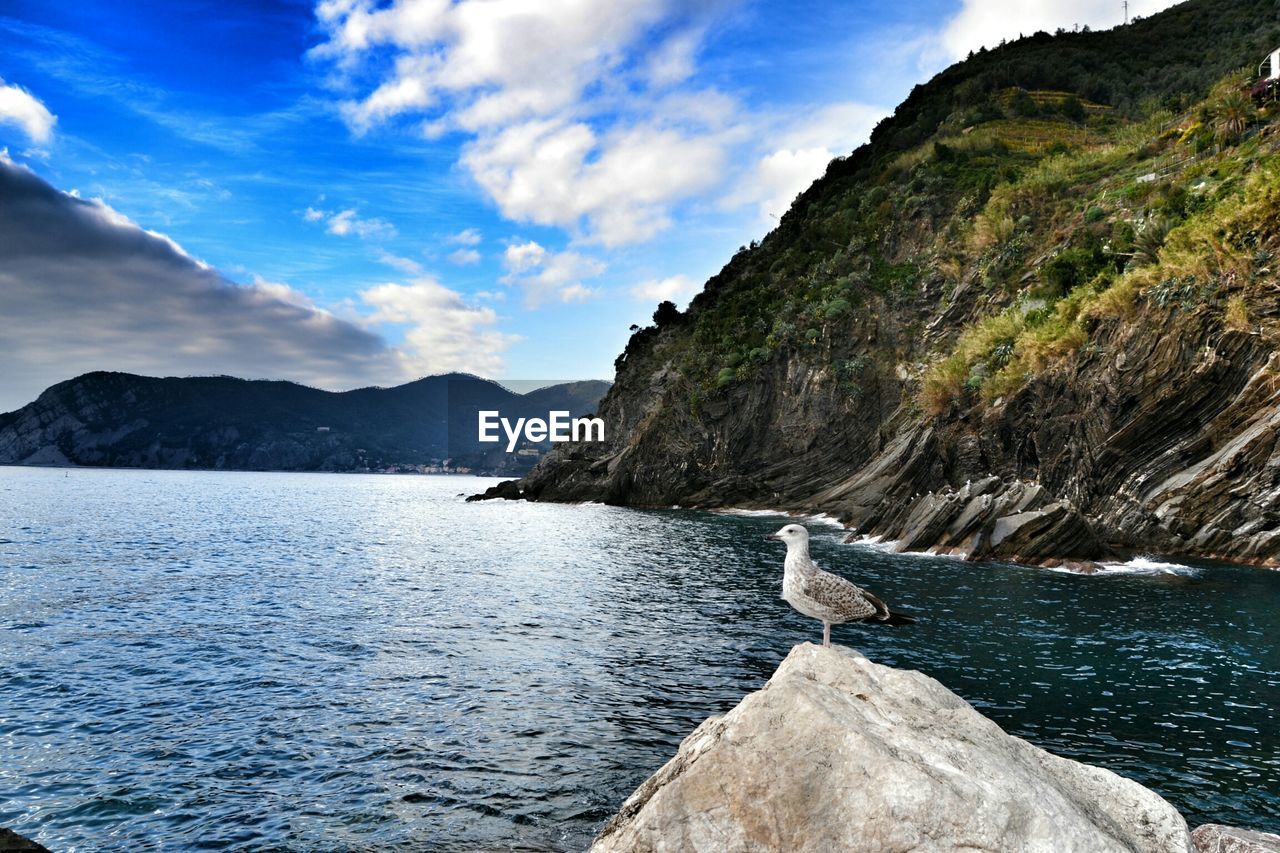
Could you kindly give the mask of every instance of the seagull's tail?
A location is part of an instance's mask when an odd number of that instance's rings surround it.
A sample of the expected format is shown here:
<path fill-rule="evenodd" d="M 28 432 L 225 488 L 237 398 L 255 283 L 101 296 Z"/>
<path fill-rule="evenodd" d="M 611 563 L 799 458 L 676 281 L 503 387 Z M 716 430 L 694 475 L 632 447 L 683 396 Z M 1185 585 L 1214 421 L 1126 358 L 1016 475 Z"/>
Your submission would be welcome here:
<path fill-rule="evenodd" d="M 916 623 L 915 617 L 891 610 L 887 619 L 883 620 L 883 623 L 892 626 L 898 626 Z"/>

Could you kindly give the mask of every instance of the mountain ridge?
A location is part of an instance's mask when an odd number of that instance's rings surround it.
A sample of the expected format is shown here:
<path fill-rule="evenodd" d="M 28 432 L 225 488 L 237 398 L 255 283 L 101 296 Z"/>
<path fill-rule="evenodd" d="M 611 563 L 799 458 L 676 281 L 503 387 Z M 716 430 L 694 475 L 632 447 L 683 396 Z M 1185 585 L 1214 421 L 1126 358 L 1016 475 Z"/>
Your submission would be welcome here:
<path fill-rule="evenodd" d="M 736 506 L 833 513 L 860 534 L 892 539 L 900 549 L 1084 566 L 1128 552 L 1150 550 L 1275 565 L 1280 559 L 1280 482 L 1271 463 L 1280 343 L 1280 290 L 1270 258 L 1280 250 L 1276 108 L 1248 103 L 1249 75 L 1229 70 L 1251 64 L 1280 42 L 1280 20 L 1275 3 L 1193 1 L 1107 33 L 1036 35 L 958 63 L 915 91 L 850 157 L 835 160 L 762 242 L 740 250 L 682 313 L 660 308 L 653 326 L 636 331 L 617 363 L 617 381 L 601 404 L 608 442 L 559 449 L 519 482 L 490 494 L 548 500 L 594 500 L 638 506 Z M 1104 75 L 1110 61 L 1121 94 L 1107 110 L 1084 106 L 1101 94 L 1075 84 L 1084 67 Z M 1176 58 L 1170 75 L 1130 76 L 1130 65 L 1161 56 Z"/>
<path fill-rule="evenodd" d="M 29 405 L 0 416 L 0 464 L 71 464 L 113 467 L 196 468 L 263 470 L 382 470 L 407 466 L 437 467 L 448 457 L 458 466 L 488 470 L 514 470 L 515 459 L 481 446 L 475 439 L 475 411 L 489 407 L 523 417 L 564 409 L 577 416 L 592 411 L 609 383 L 595 380 L 558 384 L 520 395 L 492 381 L 461 373 L 441 374 L 386 388 L 372 386 L 337 393 L 282 380 L 248 380 L 225 376 L 195 377 L 151 377 L 97 370 L 51 386 Z"/>

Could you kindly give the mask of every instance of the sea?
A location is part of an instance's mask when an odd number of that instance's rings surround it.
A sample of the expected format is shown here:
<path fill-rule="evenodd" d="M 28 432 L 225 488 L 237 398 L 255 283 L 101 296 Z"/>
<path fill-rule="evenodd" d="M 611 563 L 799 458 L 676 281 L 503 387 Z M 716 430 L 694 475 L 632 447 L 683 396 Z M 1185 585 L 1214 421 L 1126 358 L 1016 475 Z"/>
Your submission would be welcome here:
<path fill-rule="evenodd" d="M 59 851 L 581 850 L 635 787 L 663 764 L 693 727 L 761 687 L 795 643 L 821 640 L 821 626 L 781 602 L 782 545 L 762 539 L 788 519 L 780 513 L 729 513 L 463 500 L 497 481 L 471 477 L 16 468 L 0 467 L 0 823 Z M 894 552 L 882 542 L 854 542 L 827 518 L 795 518 L 813 532 L 813 557 L 920 620 L 900 629 L 837 625 L 832 638 L 884 664 L 924 671 L 961 695 L 1008 731 L 1062 756 L 1106 767 L 1156 790 L 1195 826 L 1206 821 L 1280 831 L 1280 572 L 1141 556 L 1093 576 Z"/>

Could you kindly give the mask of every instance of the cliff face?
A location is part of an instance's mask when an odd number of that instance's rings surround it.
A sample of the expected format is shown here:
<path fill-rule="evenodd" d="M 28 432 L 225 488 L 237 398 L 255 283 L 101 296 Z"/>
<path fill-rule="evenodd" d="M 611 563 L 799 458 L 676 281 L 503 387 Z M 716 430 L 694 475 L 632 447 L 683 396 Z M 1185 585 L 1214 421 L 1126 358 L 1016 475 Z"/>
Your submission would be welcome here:
<path fill-rule="evenodd" d="M 617 382 L 601 405 L 608 441 L 555 452 L 517 485 L 523 497 L 654 506 L 748 506 L 834 513 L 862 533 L 896 539 L 900 547 L 1029 560 L 1095 559 L 1120 550 L 1153 550 L 1274 564 L 1280 556 L 1280 448 L 1275 444 L 1280 386 L 1280 261 L 1280 127 L 1271 123 L 1276 107 L 1249 104 L 1245 76 L 1187 82 L 1187 91 L 1127 112 L 1088 100 L 1088 92 L 983 88 L 1009 82 L 991 69 L 1036 68 L 1041 86 L 1075 82 L 1076 66 L 1094 52 L 1123 50 L 1122 40 L 1175 57 L 1213 29 L 1205 66 L 1238 67 L 1280 37 L 1274 4 L 1191 2 L 1115 33 L 1029 39 L 960 64 L 916 92 L 861 150 L 832 165 L 761 244 L 742 249 L 683 314 L 660 312 L 619 357 Z"/>
<path fill-rule="evenodd" d="M 476 411 L 495 409 L 509 417 L 546 416 L 549 410 L 565 410 L 579 415 L 593 410 L 608 384 L 594 381 L 564 384 L 519 395 L 489 381 L 459 374 L 431 377 L 392 388 L 366 388 L 337 394 L 286 382 L 247 381 L 229 377 L 153 378 L 121 373 L 91 373 L 54 386 L 21 410 L 0 415 L 0 464 L 65 464 L 162 468 L 208 468 L 238 470 L 311 470 L 338 471 L 422 464 L 452 456 L 457 464 L 491 465 L 490 454 L 477 443 Z M 498 461 L 516 458 L 497 450 Z"/>

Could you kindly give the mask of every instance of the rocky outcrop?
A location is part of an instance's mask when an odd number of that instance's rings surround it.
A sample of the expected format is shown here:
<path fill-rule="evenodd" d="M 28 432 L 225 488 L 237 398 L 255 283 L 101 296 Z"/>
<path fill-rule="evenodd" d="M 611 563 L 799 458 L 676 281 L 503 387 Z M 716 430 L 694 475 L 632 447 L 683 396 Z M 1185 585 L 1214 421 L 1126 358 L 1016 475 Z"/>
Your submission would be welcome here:
<path fill-rule="evenodd" d="M 1197 853 L 1280 853 L 1280 835 L 1213 824 L 1207 824 L 1196 828 L 1191 836 Z"/>
<path fill-rule="evenodd" d="M 507 480 L 489 488 L 483 495 L 474 494 L 467 497 L 465 502 L 476 502 L 482 500 L 496 499 L 511 500 L 522 500 L 523 494 L 517 481 Z"/>
<path fill-rule="evenodd" d="M 795 647 L 766 685 L 723 716 L 708 719 L 683 741 L 675 757 L 637 789 L 600 833 L 591 849 L 595 852 L 705 850 L 786 851 L 1043 851 L 1047 853 L 1120 851 L 1162 853 L 1193 850 L 1187 826 L 1175 809 L 1152 791 L 1109 771 L 1060 758 L 1007 734 L 934 679 L 920 673 L 879 666 L 851 649 L 803 644 Z"/>
<path fill-rule="evenodd" d="M 1035 563 L 1102 560 L 1117 553 L 1146 551 L 1280 566 L 1280 359 L 1269 337 L 1226 329 L 1212 312 L 1152 309 L 1128 322 L 1110 321 L 1095 333 L 1107 356 L 1084 354 L 1078 362 L 1044 373 L 1007 398 L 930 420 L 916 414 L 909 384 L 881 374 L 855 406 L 825 364 L 846 357 L 836 351 L 784 354 L 748 385 L 725 389 L 716 405 L 691 412 L 684 380 L 654 365 L 664 361 L 662 341 L 633 367 L 625 366 L 602 408 L 608 442 L 575 446 L 549 456 L 518 487 L 523 498 L 660 506 L 778 508 L 835 515 L 860 534 L 894 541 L 901 550 L 940 552 Z"/>
<path fill-rule="evenodd" d="M 1113 323 L 1096 334 L 1111 358 L 1089 357 L 1037 378 L 1008 399 L 958 415 L 952 423 L 930 427 L 932 453 L 958 461 L 944 480 L 973 477 L 968 490 L 926 478 L 928 491 L 920 490 L 921 471 L 935 464 L 919 440 L 909 445 L 914 452 L 890 456 L 878 480 L 859 472 L 819 493 L 828 511 L 841 512 L 859 531 L 909 543 L 910 550 L 960 550 L 972 555 L 1018 558 L 1037 563 L 1049 558 L 1097 559 L 1111 550 L 1147 550 L 1275 565 L 1280 551 L 1277 421 L 1280 401 L 1280 359 L 1263 336 L 1222 329 L 1207 309 L 1191 315 L 1154 311 L 1131 323 Z M 980 539 L 955 541 L 980 531 Z"/>
<path fill-rule="evenodd" d="M 0 827 L 0 853 L 51 853 L 47 848 L 18 834 L 6 828 Z"/>
<path fill-rule="evenodd" d="M 900 517 L 891 529 L 898 530 L 893 547 L 899 552 L 927 550 L 972 559 L 1004 559 L 1028 563 L 1061 564 L 1063 554 L 1073 555 L 1073 563 L 1087 567 L 1092 561 L 1113 555 L 1100 539 L 1090 522 L 1067 500 L 1050 501 L 1047 491 L 1038 484 L 1018 481 L 1004 485 L 997 477 L 988 477 L 957 489 L 946 489 L 903 504 Z M 849 542 L 859 535 L 850 534 Z"/>

